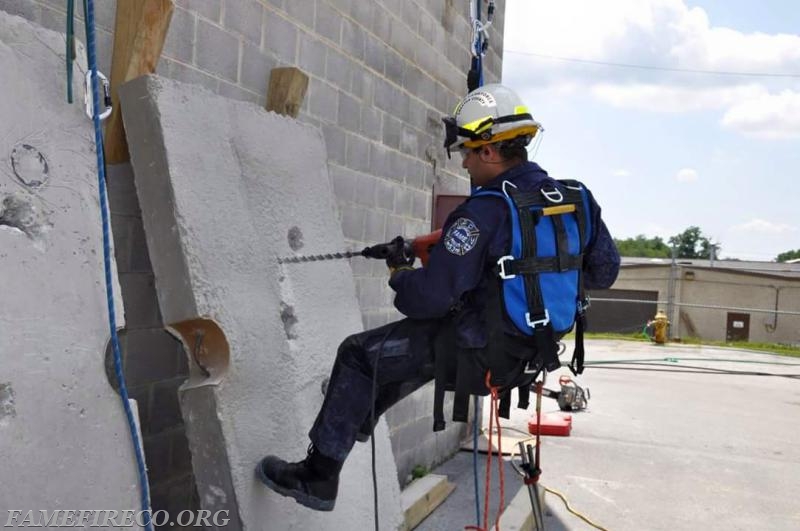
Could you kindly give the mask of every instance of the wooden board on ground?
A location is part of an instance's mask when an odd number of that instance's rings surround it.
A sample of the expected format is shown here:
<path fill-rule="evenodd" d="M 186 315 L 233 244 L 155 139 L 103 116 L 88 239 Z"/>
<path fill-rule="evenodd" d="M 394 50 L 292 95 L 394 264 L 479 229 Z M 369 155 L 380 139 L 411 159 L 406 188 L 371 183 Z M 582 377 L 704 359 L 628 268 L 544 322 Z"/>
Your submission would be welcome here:
<path fill-rule="evenodd" d="M 535 437 L 529 434 L 516 430 L 506 429 L 502 429 L 502 436 L 498 440 L 496 430 L 492 430 L 492 451 L 495 455 L 498 450 L 498 442 L 500 442 L 502 454 L 508 456 L 514 456 L 519 455 L 519 448 L 518 443 L 523 441 L 535 447 Z M 489 445 L 488 429 L 483 429 L 479 435 L 478 440 L 478 451 L 482 453 L 487 453 Z M 473 451 L 473 440 L 470 436 L 461 446 L 462 450 Z"/>
<path fill-rule="evenodd" d="M 455 490 L 455 485 L 449 482 L 446 476 L 433 474 L 429 474 L 412 482 L 401 492 L 401 502 L 405 517 L 405 531 L 411 531 L 416 527 L 442 503 Z"/>

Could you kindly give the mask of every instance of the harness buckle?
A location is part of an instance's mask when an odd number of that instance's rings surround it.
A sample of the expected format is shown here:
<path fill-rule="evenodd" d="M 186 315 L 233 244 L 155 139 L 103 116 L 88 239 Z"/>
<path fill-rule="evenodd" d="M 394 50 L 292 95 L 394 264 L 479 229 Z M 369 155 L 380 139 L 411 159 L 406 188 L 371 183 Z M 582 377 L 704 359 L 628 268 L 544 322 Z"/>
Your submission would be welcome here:
<path fill-rule="evenodd" d="M 562 192 L 554 187 L 552 191 L 548 191 L 543 188 L 540 191 L 547 201 L 551 203 L 559 203 L 563 202 L 564 198 Z"/>
<path fill-rule="evenodd" d="M 538 326 L 546 327 L 550 322 L 549 313 L 548 309 L 544 309 L 544 317 L 541 319 L 531 320 L 530 312 L 525 313 L 526 322 L 531 328 L 535 328 Z"/>
<path fill-rule="evenodd" d="M 509 260 L 514 260 L 514 255 L 506 255 L 497 260 L 497 264 L 500 269 L 499 274 L 500 278 L 504 280 L 508 279 L 512 279 L 517 276 L 514 274 L 507 274 L 505 271 L 505 262 Z"/>

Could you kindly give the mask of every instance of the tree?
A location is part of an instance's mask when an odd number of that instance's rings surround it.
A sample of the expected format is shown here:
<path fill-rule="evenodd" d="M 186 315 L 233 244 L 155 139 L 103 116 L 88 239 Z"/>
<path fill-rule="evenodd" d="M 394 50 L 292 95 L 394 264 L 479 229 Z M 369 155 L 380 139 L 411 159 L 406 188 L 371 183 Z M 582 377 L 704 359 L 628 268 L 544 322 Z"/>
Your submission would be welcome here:
<path fill-rule="evenodd" d="M 720 249 L 719 243 L 714 243 L 707 237 L 703 235 L 701 229 L 696 226 L 690 226 L 681 233 L 669 238 L 669 243 L 676 248 L 677 254 L 677 258 L 700 259 L 706 259 L 711 258 L 712 251 L 716 257 Z"/>
<path fill-rule="evenodd" d="M 796 259 L 800 259 L 800 249 L 792 250 L 779 254 L 775 259 L 776 262 L 785 262 Z"/>
<path fill-rule="evenodd" d="M 614 239 L 615 243 L 619 251 L 620 255 L 630 257 L 638 257 L 667 258 L 671 256 L 671 249 L 660 237 L 648 238 L 643 235 L 639 235 L 634 238 L 629 238 L 622 240 Z"/>

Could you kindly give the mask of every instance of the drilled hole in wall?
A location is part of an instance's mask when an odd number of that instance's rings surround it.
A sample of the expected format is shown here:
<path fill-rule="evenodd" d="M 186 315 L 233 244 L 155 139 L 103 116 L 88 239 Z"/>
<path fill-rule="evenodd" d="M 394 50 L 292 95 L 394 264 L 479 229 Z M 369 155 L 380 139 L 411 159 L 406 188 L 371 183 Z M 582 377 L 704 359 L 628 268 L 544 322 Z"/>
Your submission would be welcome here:
<path fill-rule="evenodd" d="M 180 340 L 184 347 L 189 361 L 189 379 L 185 387 L 194 387 L 219 383 L 229 368 L 230 358 L 230 351 L 229 344 L 222 329 L 213 320 L 205 318 L 198 318 L 168 325 L 167 329 Z"/>

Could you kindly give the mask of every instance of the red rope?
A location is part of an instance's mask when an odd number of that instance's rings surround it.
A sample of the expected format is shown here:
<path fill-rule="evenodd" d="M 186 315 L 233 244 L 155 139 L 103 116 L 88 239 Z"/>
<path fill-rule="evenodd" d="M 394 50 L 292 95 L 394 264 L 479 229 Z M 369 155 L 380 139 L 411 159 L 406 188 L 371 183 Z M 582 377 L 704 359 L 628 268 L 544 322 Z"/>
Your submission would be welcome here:
<path fill-rule="evenodd" d="M 464 530 L 489 531 L 489 512 L 490 500 L 491 468 L 493 449 L 493 442 L 492 427 L 496 426 L 498 438 L 498 468 L 500 487 L 500 497 L 496 522 L 495 523 L 495 530 L 499 531 L 500 518 L 504 507 L 504 472 L 502 460 L 502 438 L 501 427 L 499 419 L 499 388 L 491 386 L 491 373 L 487 371 L 485 382 L 487 387 L 490 391 L 491 399 L 489 425 L 487 461 L 484 498 L 484 519 L 482 527 L 474 526 L 467 526 Z"/>

